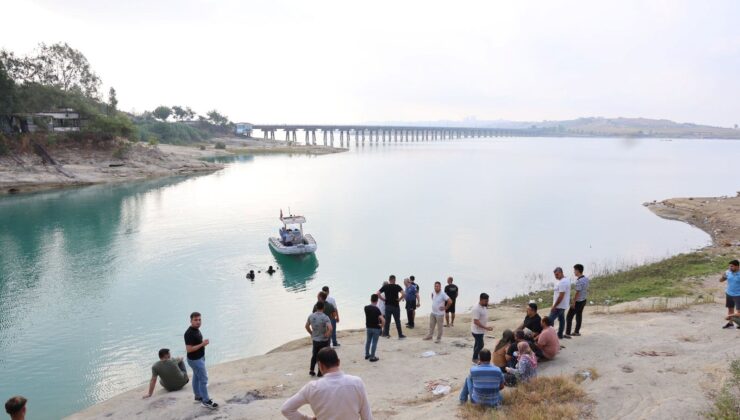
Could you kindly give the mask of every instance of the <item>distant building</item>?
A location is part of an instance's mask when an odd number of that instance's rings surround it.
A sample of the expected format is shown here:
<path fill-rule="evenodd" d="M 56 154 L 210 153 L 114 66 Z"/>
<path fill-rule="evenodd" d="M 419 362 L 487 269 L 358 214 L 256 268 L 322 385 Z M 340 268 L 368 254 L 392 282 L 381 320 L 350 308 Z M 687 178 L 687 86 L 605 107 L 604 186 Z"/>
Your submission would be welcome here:
<path fill-rule="evenodd" d="M 251 137 L 252 125 L 253 124 L 247 123 L 236 123 L 235 126 L 235 134 L 239 136 Z"/>
<path fill-rule="evenodd" d="M 35 132 L 41 130 L 60 132 L 79 131 L 82 125 L 82 121 L 78 112 L 72 109 L 62 109 L 36 113 L 21 113 L 4 116 L 0 129 L 5 132 L 12 133 L 24 133 Z"/>

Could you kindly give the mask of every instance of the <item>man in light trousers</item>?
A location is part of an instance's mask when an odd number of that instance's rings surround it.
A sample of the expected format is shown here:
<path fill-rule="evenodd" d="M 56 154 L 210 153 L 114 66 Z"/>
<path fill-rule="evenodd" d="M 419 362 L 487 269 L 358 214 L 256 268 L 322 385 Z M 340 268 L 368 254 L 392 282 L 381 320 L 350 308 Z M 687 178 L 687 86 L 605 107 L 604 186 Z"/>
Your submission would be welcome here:
<path fill-rule="evenodd" d="M 434 329 L 437 328 L 437 336 L 435 340 L 436 344 L 440 342 L 442 337 L 443 325 L 444 317 L 446 309 L 452 304 L 452 300 L 442 291 L 441 284 L 438 280 L 434 286 L 434 291 L 431 295 L 432 307 L 432 311 L 430 314 L 430 323 L 428 335 L 423 340 L 432 340 Z"/>

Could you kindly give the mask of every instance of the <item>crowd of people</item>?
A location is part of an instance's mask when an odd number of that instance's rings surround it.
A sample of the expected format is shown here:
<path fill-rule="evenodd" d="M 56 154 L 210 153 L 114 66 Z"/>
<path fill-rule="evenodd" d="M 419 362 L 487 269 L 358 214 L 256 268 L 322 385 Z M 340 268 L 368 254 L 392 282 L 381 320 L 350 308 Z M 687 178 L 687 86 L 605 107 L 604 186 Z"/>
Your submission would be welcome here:
<path fill-rule="evenodd" d="M 580 336 L 584 309 L 587 303 L 590 279 L 584 275 L 584 265 L 576 264 L 573 268 L 574 282 L 570 280 L 559 266 L 553 270 L 555 281 L 552 305 L 547 316 L 540 316 L 538 304 L 533 301 L 527 305 L 524 319 L 514 330 L 505 329 L 492 351 L 485 347 L 484 336 L 494 329 L 488 322 L 489 294 L 481 293 L 471 312 L 471 333 L 474 340 L 471 368 L 459 395 L 460 402 L 495 407 L 502 403 L 501 389 L 527 382 L 536 377 L 539 363 L 554 359 L 562 348 L 561 340 Z M 324 285 L 304 326 L 313 341 L 308 375 L 322 378 L 310 382 L 283 404 L 281 411 L 287 419 L 308 419 L 297 410 L 304 405 L 309 404 L 316 418 L 326 419 L 373 418 L 363 380 L 358 377 L 345 374 L 340 370 L 340 360 L 335 349 L 340 346 L 336 333 L 339 314 L 336 301 Z M 201 331 L 202 321 L 200 312 L 192 312 L 190 316 L 190 325 L 184 334 L 186 357 L 172 357 L 168 348 L 159 349 L 159 359 L 151 368 L 152 375 L 145 398 L 152 397 L 158 378 L 162 387 L 168 391 L 180 390 L 191 382 L 195 401 L 211 410 L 220 406 L 209 397 L 205 352 L 210 340 L 203 338 Z M 416 312 L 421 305 L 420 290 L 414 276 L 404 279 L 404 288 L 396 284 L 396 277 L 392 274 L 377 292 L 371 294 L 369 304 L 364 307 L 366 332 L 364 351 L 366 361 L 378 362 L 377 350 L 380 337 L 390 338 L 390 322 L 395 322 L 398 339 L 405 339 L 400 317 L 400 302 L 405 301 L 407 321 L 406 328 L 415 329 Z M 460 291 L 451 276 L 443 290 L 440 281 L 435 282 L 430 296 L 429 330 L 423 339 L 441 342 L 444 328 L 454 326 L 456 300 Z M 727 282 L 726 291 L 727 322 L 723 328 L 740 328 L 740 261 L 732 260 L 719 282 Z M 21 396 L 13 396 L 4 405 L 12 420 L 25 419 L 27 399 Z M 192 381 L 188 374 L 185 361 L 192 369 Z"/>

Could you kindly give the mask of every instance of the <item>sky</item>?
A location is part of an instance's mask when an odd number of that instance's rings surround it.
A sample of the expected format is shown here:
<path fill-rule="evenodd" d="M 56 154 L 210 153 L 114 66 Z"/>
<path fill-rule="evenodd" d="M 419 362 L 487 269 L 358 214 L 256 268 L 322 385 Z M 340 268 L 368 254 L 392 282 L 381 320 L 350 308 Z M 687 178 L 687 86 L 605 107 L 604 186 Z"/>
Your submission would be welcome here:
<path fill-rule="evenodd" d="M 682 0 L 518 1 L 349 1 L 125 0 L 0 0 L 3 17 L 0 27 L 0 47 L 22 54 L 30 53 L 39 42 L 65 42 L 84 53 L 103 81 L 106 93 L 110 85 L 116 89 L 121 110 L 141 112 L 162 105 L 185 105 L 203 114 L 214 107 L 234 121 L 261 123 L 361 123 L 370 121 L 503 120 L 534 121 L 568 119 L 590 116 L 662 118 L 728 127 L 740 123 L 740 4 L 737 0 L 695 1 Z"/>

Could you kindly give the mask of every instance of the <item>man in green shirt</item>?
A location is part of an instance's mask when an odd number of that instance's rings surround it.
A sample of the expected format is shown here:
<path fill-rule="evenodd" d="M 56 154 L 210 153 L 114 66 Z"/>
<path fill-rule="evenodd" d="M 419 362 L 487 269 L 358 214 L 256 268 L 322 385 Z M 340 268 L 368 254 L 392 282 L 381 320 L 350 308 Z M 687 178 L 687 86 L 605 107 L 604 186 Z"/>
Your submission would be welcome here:
<path fill-rule="evenodd" d="M 157 377 L 160 377 L 160 384 L 168 391 L 176 391 L 182 389 L 189 381 L 186 368 L 182 357 L 172 359 L 170 353 L 169 349 L 164 348 L 159 350 L 159 361 L 152 365 L 152 376 L 149 387 L 148 393 L 142 397 L 145 399 L 151 397 L 156 385 Z"/>

